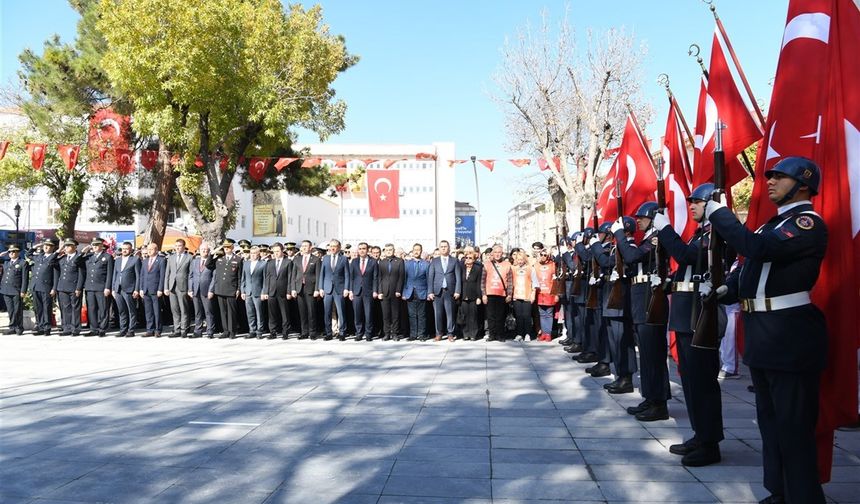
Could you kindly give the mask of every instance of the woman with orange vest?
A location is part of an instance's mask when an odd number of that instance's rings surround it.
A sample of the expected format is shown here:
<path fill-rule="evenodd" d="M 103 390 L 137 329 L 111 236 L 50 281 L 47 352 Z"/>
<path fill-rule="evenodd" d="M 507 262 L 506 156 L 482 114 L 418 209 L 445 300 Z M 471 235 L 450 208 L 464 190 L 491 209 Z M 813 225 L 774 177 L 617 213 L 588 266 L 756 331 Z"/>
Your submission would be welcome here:
<path fill-rule="evenodd" d="M 555 307 L 559 300 L 556 287 L 556 264 L 551 259 L 548 251 L 544 249 L 539 252 L 538 260 L 534 267 L 535 274 L 537 279 L 537 301 L 540 323 L 540 333 L 538 337 L 538 341 L 551 341 Z"/>
<path fill-rule="evenodd" d="M 539 284 L 535 269 L 529 265 L 525 252 L 519 251 L 513 255 L 514 263 L 512 267 L 513 283 L 513 309 L 516 322 L 515 341 L 531 341 L 530 331 L 532 331 L 532 306 L 535 300 L 536 290 Z"/>
<path fill-rule="evenodd" d="M 488 330 L 488 340 L 493 341 L 504 341 L 506 337 L 505 323 L 508 307 L 512 299 L 513 287 L 513 279 L 510 262 L 503 260 L 503 250 L 501 245 L 495 244 L 492 249 L 489 260 L 484 266 L 481 279 L 482 301 L 486 309 L 486 314 Z"/>

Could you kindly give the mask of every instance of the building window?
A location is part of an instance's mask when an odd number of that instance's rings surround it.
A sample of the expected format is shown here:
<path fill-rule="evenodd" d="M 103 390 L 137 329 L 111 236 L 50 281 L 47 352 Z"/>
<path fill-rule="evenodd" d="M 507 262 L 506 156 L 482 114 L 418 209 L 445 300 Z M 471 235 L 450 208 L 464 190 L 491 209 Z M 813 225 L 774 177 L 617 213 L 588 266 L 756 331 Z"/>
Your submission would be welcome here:
<path fill-rule="evenodd" d="M 299 215 L 297 220 L 298 226 L 298 233 L 300 233 L 302 232 L 301 223 L 302 223 L 302 219 L 300 215 Z"/>
<path fill-rule="evenodd" d="M 309 216 L 307 219 L 307 230 L 309 234 L 311 230 L 311 220 Z"/>
<path fill-rule="evenodd" d="M 318 235 L 320 234 L 319 231 L 319 225 L 320 223 L 318 219 L 315 226 L 317 236 Z"/>
<path fill-rule="evenodd" d="M 246 217 L 245 215 L 241 215 L 240 227 L 243 228 L 247 227 L 246 226 Z"/>
<path fill-rule="evenodd" d="M 323 236 L 328 236 L 327 227 L 327 223 L 323 223 Z"/>

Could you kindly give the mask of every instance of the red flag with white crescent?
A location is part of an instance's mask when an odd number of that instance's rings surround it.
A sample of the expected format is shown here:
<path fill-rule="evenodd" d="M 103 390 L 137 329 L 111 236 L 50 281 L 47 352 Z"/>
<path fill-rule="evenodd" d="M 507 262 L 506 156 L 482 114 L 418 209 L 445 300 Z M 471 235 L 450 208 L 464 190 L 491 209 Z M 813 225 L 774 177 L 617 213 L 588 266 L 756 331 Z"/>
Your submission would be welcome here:
<path fill-rule="evenodd" d="M 662 149 L 664 186 L 666 191 L 666 200 L 668 215 L 676 232 L 686 241 L 691 238 L 697 226 L 688 211 L 689 205 L 686 199 L 691 191 L 691 184 L 689 179 L 690 169 L 690 164 L 681 131 L 677 109 L 677 102 L 671 98 Z"/>
<path fill-rule="evenodd" d="M 619 153 L 616 159 L 616 170 L 617 176 L 620 180 L 620 185 L 623 196 L 624 209 L 625 215 L 632 215 L 642 203 L 657 200 L 655 195 L 657 186 L 656 173 L 652 159 L 647 146 L 636 125 L 635 118 L 631 112 L 627 119 Z"/>
<path fill-rule="evenodd" d="M 530 165 L 531 161 L 531 159 L 526 158 L 523 158 L 519 159 L 509 159 L 510 163 L 519 168 L 524 167 L 522 166 Z"/>
<path fill-rule="evenodd" d="M 258 182 L 262 181 L 265 176 L 266 169 L 267 169 L 270 159 L 263 157 L 252 157 L 249 162 L 248 169 L 249 176 L 254 180 Z"/>
<path fill-rule="evenodd" d="M 426 153 L 423 152 L 415 154 L 415 158 L 417 160 L 436 160 L 436 155 L 435 155 L 431 153 Z"/>
<path fill-rule="evenodd" d="M 314 168 L 321 165 L 322 161 L 321 158 L 307 158 L 302 162 L 301 167 L 302 168 Z"/>
<path fill-rule="evenodd" d="M 478 160 L 479 163 L 486 167 L 489 171 L 493 172 L 495 160 L 494 159 L 490 159 L 488 160 Z"/>
<path fill-rule="evenodd" d="M 368 158 L 366 159 L 362 159 L 361 161 L 367 166 L 378 161 L 378 159 L 374 159 Z"/>
<path fill-rule="evenodd" d="M 58 145 L 57 148 L 61 158 L 68 171 L 72 171 L 76 166 L 78 161 L 80 146 L 76 145 Z"/>
<path fill-rule="evenodd" d="M 115 149 L 116 167 L 118 172 L 122 175 L 127 175 L 134 171 L 133 154 L 130 149 L 119 148 Z"/>
<path fill-rule="evenodd" d="M 453 168 L 456 164 L 461 164 L 466 162 L 467 160 L 462 159 L 460 160 L 456 159 L 454 160 L 450 160 L 448 161 L 449 167 Z"/>
<path fill-rule="evenodd" d="M 159 151 L 155 150 L 144 150 L 140 152 L 140 164 L 145 170 L 150 171 L 156 166 L 158 159 Z"/>
<path fill-rule="evenodd" d="M 765 131 L 765 138 L 757 156 L 756 178 L 747 225 L 754 230 L 776 213 L 776 208 L 767 197 L 767 181 L 763 173 L 787 156 L 803 156 L 813 159 L 820 166 L 822 176 L 819 195 L 813 198 L 814 207 L 828 225 L 828 244 L 818 279 L 812 293 L 812 301 L 824 312 L 828 327 L 827 364 L 821 378 L 819 418 L 817 428 L 819 474 L 821 481 L 829 481 L 833 452 L 833 430 L 838 426 L 856 422 L 858 413 L 857 390 L 858 365 L 857 351 L 860 334 L 857 316 L 860 311 L 860 185 L 860 78 L 860 67 L 856 61 L 856 48 L 860 46 L 860 9 L 853 0 L 790 0 Z"/>
<path fill-rule="evenodd" d="M 369 170 L 366 172 L 367 180 L 367 191 L 370 217 L 374 219 L 399 218 L 400 213 L 399 208 L 399 170 Z"/>
<path fill-rule="evenodd" d="M 283 170 L 287 166 L 299 158 L 287 158 L 283 157 L 278 159 L 274 165 L 275 169 L 279 172 Z"/>
<path fill-rule="evenodd" d="M 383 164 L 383 169 L 388 169 L 396 163 L 400 161 L 402 161 L 406 160 L 406 158 L 402 158 L 400 159 L 390 159 L 386 160 Z"/>
<path fill-rule="evenodd" d="M 46 144 L 42 143 L 26 143 L 26 149 L 31 160 L 32 165 L 35 170 L 41 170 L 43 166 L 45 157 Z"/>
<path fill-rule="evenodd" d="M 9 141 L 4 141 L 0 142 L 0 160 L 2 160 L 5 156 L 7 150 L 10 143 Z"/>

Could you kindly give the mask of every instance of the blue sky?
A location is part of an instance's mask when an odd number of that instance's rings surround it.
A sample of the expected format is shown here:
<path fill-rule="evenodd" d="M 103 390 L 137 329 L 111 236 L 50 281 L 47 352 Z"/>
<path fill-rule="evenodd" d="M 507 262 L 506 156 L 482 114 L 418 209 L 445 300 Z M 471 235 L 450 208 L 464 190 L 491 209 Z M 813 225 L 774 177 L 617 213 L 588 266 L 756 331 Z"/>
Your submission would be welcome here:
<path fill-rule="evenodd" d="M 600 30 L 624 26 L 648 45 L 648 56 L 644 65 L 643 88 L 655 111 L 651 124 L 643 125 L 649 138 L 659 139 L 665 126 L 666 102 L 664 90 L 654 82 L 660 73 L 667 73 L 683 110 L 693 128 L 700 70 L 686 50 L 692 42 L 701 45 L 706 62 L 715 23 L 706 5 L 698 0 L 671 1 L 518 1 L 508 0 L 436 1 L 326 0 L 321 2 L 330 31 L 346 36 L 348 50 L 361 56 L 361 62 L 336 80 L 335 89 L 348 105 L 345 131 L 328 141 L 342 143 L 430 143 L 434 141 L 454 141 L 458 158 L 478 157 L 504 160 L 518 155 L 507 150 L 502 110 L 489 98 L 493 89 L 492 76 L 501 63 L 500 50 L 506 37 L 512 37 L 528 23 L 539 26 L 544 10 L 554 23 L 566 15 L 579 35 L 589 28 Z M 727 1 L 717 2 L 718 10 L 758 100 L 768 104 L 786 15 L 787 0 Z M 39 50 L 46 39 L 56 32 L 65 41 L 73 40 L 77 18 L 65 0 L 0 1 L 0 83 L 8 85 L 18 69 L 17 55 L 26 47 Z M 478 166 L 482 200 L 482 236 L 504 227 L 507 209 L 514 204 L 513 195 L 523 172 L 499 161 L 493 174 Z M 474 201 L 474 184 L 470 165 L 464 163 L 457 175 L 457 200 Z M 316 142 L 314 136 L 302 135 L 301 142 Z"/>

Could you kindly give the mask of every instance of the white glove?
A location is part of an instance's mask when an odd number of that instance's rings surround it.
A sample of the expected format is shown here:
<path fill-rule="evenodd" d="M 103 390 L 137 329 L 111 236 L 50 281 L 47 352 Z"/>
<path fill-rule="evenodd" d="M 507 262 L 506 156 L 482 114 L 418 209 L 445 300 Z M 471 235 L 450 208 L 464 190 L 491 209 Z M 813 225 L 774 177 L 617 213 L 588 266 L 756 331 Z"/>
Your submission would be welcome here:
<path fill-rule="evenodd" d="M 653 274 L 650 277 L 650 282 L 651 286 L 655 288 L 661 285 L 662 281 L 662 280 L 659 275 Z"/>
<path fill-rule="evenodd" d="M 721 298 L 725 296 L 728 292 L 728 288 L 726 285 L 722 285 L 716 289 L 717 299 Z"/>
<path fill-rule="evenodd" d="M 659 231 L 666 227 L 670 225 L 671 223 L 668 217 L 662 213 L 657 212 L 652 221 L 653 227 Z"/>
<path fill-rule="evenodd" d="M 611 233 L 613 234 L 617 231 L 623 231 L 624 227 L 623 222 L 623 220 L 620 216 L 612 225 L 610 229 Z"/>
<path fill-rule="evenodd" d="M 614 270 L 613 270 L 610 276 L 609 280 L 613 282 L 617 281 L 619 278 L 618 272 Z"/>
<path fill-rule="evenodd" d="M 576 244 L 581 244 L 583 241 L 584 237 L 584 233 L 580 233 L 576 238 L 574 242 Z"/>
<path fill-rule="evenodd" d="M 699 285 L 699 293 L 702 297 L 706 297 L 711 293 L 712 289 L 712 282 L 709 280 L 708 280 L 701 282 Z"/>
<path fill-rule="evenodd" d="M 726 208 L 726 204 L 722 200 L 724 197 L 720 195 L 720 201 L 708 200 L 705 211 L 705 216 L 708 220 L 712 213 L 722 208 Z"/>
<path fill-rule="evenodd" d="M 592 275 L 591 276 L 590 274 L 588 283 L 592 286 L 597 284 L 598 280 Z"/>
<path fill-rule="evenodd" d="M 589 246 L 592 246 L 600 242 L 600 240 L 595 236 L 591 238 L 589 242 Z"/>

